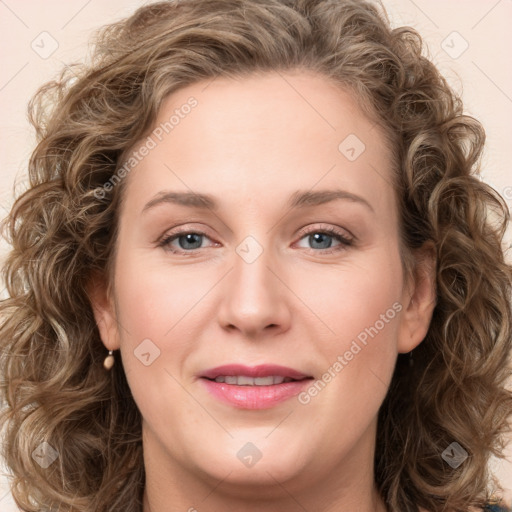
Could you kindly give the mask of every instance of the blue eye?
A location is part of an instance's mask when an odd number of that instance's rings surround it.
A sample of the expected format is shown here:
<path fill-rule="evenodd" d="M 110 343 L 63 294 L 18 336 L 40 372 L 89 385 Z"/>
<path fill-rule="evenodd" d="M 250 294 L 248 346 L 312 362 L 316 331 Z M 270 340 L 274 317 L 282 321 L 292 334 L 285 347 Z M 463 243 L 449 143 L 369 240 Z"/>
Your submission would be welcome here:
<path fill-rule="evenodd" d="M 202 245 L 203 237 L 207 237 L 204 233 L 194 232 L 182 232 L 178 233 L 172 234 L 163 239 L 159 245 L 166 248 L 172 252 L 189 252 L 194 249 L 200 249 Z M 174 241 L 178 241 L 179 248 L 174 247 L 176 246 L 171 245 Z"/>
<path fill-rule="evenodd" d="M 313 247 L 306 247 L 313 249 L 318 249 L 321 251 L 327 251 L 328 254 L 336 251 L 345 249 L 348 246 L 352 245 L 353 240 L 337 230 L 333 228 L 327 228 L 325 229 L 319 229 L 311 230 L 304 235 L 300 240 L 307 239 L 307 242 Z M 337 241 L 338 245 L 333 246 L 333 239 Z M 316 250 L 313 252 L 320 252 Z"/>
<path fill-rule="evenodd" d="M 327 254 L 345 249 L 353 244 L 353 239 L 348 237 L 346 234 L 333 228 L 330 227 L 322 229 L 311 229 L 307 232 L 302 234 L 300 241 L 306 239 L 311 246 L 305 248 L 316 253 Z M 172 253 L 186 255 L 192 255 L 198 249 L 203 249 L 203 242 L 205 239 L 210 240 L 206 234 L 201 232 L 181 230 L 177 232 L 171 233 L 164 237 L 157 245 Z M 333 245 L 333 238 L 337 243 L 337 245 Z"/>

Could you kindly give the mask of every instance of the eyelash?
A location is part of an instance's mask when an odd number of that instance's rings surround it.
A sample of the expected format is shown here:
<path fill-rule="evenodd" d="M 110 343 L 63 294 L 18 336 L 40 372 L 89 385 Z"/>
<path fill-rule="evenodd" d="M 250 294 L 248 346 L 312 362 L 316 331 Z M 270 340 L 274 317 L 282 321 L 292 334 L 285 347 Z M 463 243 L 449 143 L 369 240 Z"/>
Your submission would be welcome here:
<path fill-rule="evenodd" d="M 321 234 L 326 234 L 338 240 L 341 244 L 333 248 L 319 249 L 320 250 L 309 248 L 309 250 L 315 253 L 330 254 L 344 250 L 353 245 L 354 239 L 348 237 L 340 231 L 331 227 L 327 227 L 323 228 L 317 228 L 302 232 L 299 241 L 309 235 L 320 233 Z M 189 256 L 201 249 L 183 250 L 177 250 L 170 247 L 170 243 L 181 236 L 191 234 L 208 237 L 205 233 L 198 231 L 191 230 L 184 228 L 186 229 L 179 229 L 165 236 L 158 242 L 158 246 L 174 254 L 179 254 Z"/>

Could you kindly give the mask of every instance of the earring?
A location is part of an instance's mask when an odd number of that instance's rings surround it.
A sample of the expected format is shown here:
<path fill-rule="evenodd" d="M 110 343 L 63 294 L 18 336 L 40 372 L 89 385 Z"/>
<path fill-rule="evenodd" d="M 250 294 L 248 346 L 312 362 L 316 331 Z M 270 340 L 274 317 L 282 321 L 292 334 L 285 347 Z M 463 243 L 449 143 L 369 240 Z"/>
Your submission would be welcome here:
<path fill-rule="evenodd" d="M 115 359 L 113 355 L 113 351 L 109 349 L 109 353 L 104 360 L 103 365 L 106 370 L 110 370 L 113 366 L 115 361 Z"/>
<path fill-rule="evenodd" d="M 409 354 L 409 367 L 412 367 L 414 364 L 413 356 L 413 352 L 411 349 L 411 352 Z"/>

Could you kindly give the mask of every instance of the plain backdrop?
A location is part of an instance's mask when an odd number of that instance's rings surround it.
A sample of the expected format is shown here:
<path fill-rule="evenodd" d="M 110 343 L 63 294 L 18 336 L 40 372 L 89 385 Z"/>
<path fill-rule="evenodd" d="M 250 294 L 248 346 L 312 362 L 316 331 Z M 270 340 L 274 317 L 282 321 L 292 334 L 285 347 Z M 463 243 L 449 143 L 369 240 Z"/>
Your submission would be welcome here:
<path fill-rule="evenodd" d="M 487 145 L 483 161 L 483 177 L 512 204 L 512 60 L 510 56 L 512 48 L 512 0 L 383 0 L 394 25 L 411 25 L 424 37 L 431 57 L 456 90 L 462 93 L 466 113 L 479 119 L 487 131 Z M 12 201 L 15 179 L 21 187 L 25 178 L 26 164 L 34 142 L 34 135 L 27 121 L 26 108 L 29 98 L 42 83 L 53 78 L 64 65 L 81 60 L 87 51 L 87 42 L 93 31 L 104 24 L 116 21 L 148 2 L 133 0 L 47 0 L 43 2 L 32 0 L 0 0 L 0 107 L 1 111 L 0 138 L 0 218 L 6 214 Z M 508 461 L 492 461 L 491 469 L 497 474 L 506 489 L 512 490 L 512 448 L 508 448 Z M 4 478 L 0 478 L 0 512 L 12 512 L 16 510 Z M 512 239 L 509 229 L 506 246 L 510 249 Z M 5 256 L 6 246 L 0 245 L 0 257 Z"/>

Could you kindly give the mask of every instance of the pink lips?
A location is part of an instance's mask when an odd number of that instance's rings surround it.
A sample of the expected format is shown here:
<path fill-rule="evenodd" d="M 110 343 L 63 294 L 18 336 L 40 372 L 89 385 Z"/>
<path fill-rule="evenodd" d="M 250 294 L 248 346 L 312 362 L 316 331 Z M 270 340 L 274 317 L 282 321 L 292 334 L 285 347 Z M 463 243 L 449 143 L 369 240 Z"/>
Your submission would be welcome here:
<path fill-rule="evenodd" d="M 248 409 L 265 409 L 270 408 L 300 393 L 302 389 L 310 383 L 311 377 L 291 368 L 275 365 L 262 365 L 251 367 L 240 365 L 224 365 L 202 372 L 200 378 L 209 393 L 221 401 L 237 408 Z M 214 381 L 218 377 L 234 377 L 239 376 L 251 378 L 279 377 L 273 380 L 285 380 L 287 381 L 268 385 L 241 385 Z"/>
<path fill-rule="evenodd" d="M 297 380 L 307 378 L 308 376 L 300 372 L 290 368 L 276 365 L 260 365 L 252 367 L 242 365 L 234 364 L 232 365 L 225 365 L 210 369 L 202 373 L 200 377 L 205 377 L 210 379 L 214 379 L 219 376 L 232 376 L 243 375 L 253 377 L 277 376 L 288 377 Z"/>

